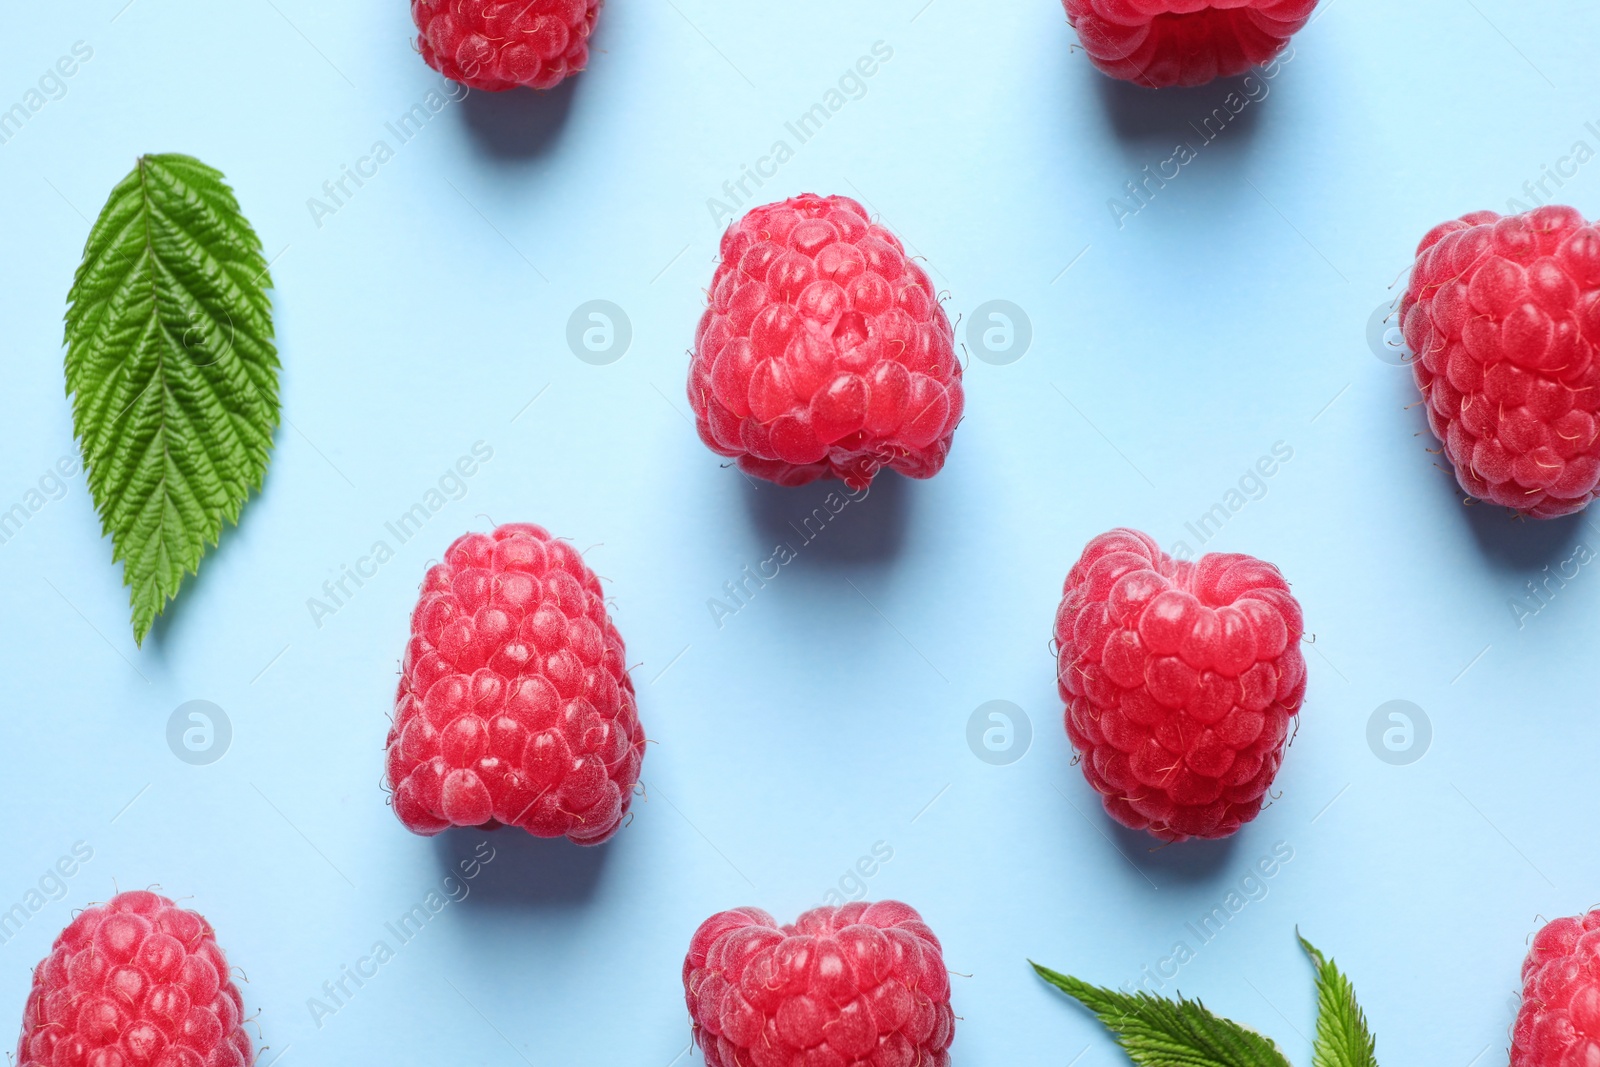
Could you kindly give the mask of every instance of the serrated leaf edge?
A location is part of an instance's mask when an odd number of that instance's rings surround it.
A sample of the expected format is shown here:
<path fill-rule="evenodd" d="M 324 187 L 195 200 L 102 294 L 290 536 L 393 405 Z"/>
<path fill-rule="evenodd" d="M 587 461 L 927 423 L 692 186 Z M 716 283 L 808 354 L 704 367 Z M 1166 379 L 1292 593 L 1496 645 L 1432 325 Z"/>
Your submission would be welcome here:
<path fill-rule="evenodd" d="M 1296 929 L 1296 938 L 1316 968 L 1318 1007 L 1312 1067 L 1376 1067 L 1375 1042 L 1363 1010 L 1356 998 L 1353 985 L 1333 961 L 1313 945 Z M 1342 1001 L 1348 1017 L 1338 1011 Z"/>
<path fill-rule="evenodd" d="M 144 155 L 114 189 L 91 230 L 69 295 L 65 323 L 67 393 L 72 397 L 73 420 L 103 532 L 113 538 L 113 561 L 123 561 L 138 644 L 190 575 L 196 575 L 207 546 L 217 546 L 224 523 L 236 523 L 251 492 L 262 488 L 280 415 L 277 381 L 278 364 L 268 291 L 273 285 L 260 241 L 221 172 L 187 155 Z M 163 280 L 179 293 L 178 303 L 205 316 L 207 327 L 220 328 L 219 310 L 228 322 L 227 344 L 208 365 L 217 370 L 174 375 L 167 364 L 175 357 L 164 311 Z M 206 438 L 181 452 L 190 465 L 205 465 L 212 484 L 189 487 L 186 501 L 167 491 L 174 464 L 171 423 L 205 409 L 203 423 L 190 431 Z M 139 456 L 134 448 L 121 449 L 117 427 L 159 382 L 154 427 Z M 140 498 L 129 500 L 141 463 L 158 444 L 162 451 L 159 479 Z M 154 219 L 184 254 L 181 278 L 157 252 Z M 147 358 L 150 380 L 131 397 L 117 384 L 134 373 L 140 356 Z M 228 476 L 218 471 L 218 456 L 209 451 L 218 436 L 226 440 Z M 199 224 L 167 214 L 172 205 L 200 214 Z M 117 323 L 114 312 L 134 302 L 136 314 L 128 323 Z M 150 189 L 159 181 L 172 199 L 163 205 Z M 176 390 L 193 390 L 187 402 L 175 396 L 169 377 L 177 377 Z M 142 224 L 142 239 L 118 240 Z M 137 260 L 130 260 L 121 245 L 139 246 Z M 141 523 L 154 529 L 143 542 L 136 535 Z M 108 422 L 108 406 L 122 405 Z M 197 275 L 205 283 L 198 292 L 192 282 Z M 121 324 L 121 337 L 105 336 Z M 135 292 L 148 281 L 148 295 Z"/>
<path fill-rule="evenodd" d="M 1265 1034 L 1213 1013 L 1199 1000 L 1161 998 L 1142 992 L 1131 994 L 1093 985 L 1028 960 L 1040 977 L 1090 1010 L 1115 1037 L 1119 1045 L 1135 1062 L 1154 1067 L 1290 1067 L 1289 1062 L 1276 1042 Z M 1214 1024 L 1225 1032 L 1229 1028 L 1262 1045 L 1259 1049 L 1236 1048 L 1231 1050 L 1241 1055 L 1248 1051 L 1260 1052 L 1265 1058 L 1218 1060 L 1202 1050 L 1167 1039 L 1158 1051 L 1164 1058 L 1142 1060 L 1125 1033 L 1126 1023 L 1135 1019 L 1131 1014 L 1119 1014 L 1108 1005 L 1119 1000 L 1134 1002 L 1153 1011 L 1167 1011 L 1181 1022 L 1186 1012 Z M 1096 1001 L 1106 1002 L 1107 1007 L 1097 1007 Z"/>

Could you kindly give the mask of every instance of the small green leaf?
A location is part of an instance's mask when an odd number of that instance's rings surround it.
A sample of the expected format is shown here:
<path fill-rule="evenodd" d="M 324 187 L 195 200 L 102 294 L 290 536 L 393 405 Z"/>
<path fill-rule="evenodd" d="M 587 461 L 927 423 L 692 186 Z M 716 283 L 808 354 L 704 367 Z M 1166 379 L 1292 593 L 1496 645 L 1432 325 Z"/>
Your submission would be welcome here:
<path fill-rule="evenodd" d="M 221 532 L 224 520 L 235 524 L 251 490 L 261 490 L 279 420 L 277 362 L 268 289 L 272 286 L 259 241 L 220 173 L 187 155 L 146 155 L 116 187 L 91 232 L 67 302 L 65 380 L 93 499 L 130 589 L 134 635 L 139 643 Z"/>
<path fill-rule="evenodd" d="M 1333 962 L 1307 941 L 1297 930 L 1296 937 L 1317 968 L 1318 1010 L 1313 1060 L 1314 1067 L 1377 1067 L 1375 1044 L 1363 1012 L 1356 999 L 1353 986 Z"/>
<path fill-rule="evenodd" d="M 1270 1038 L 1213 1014 L 1198 1001 L 1161 999 L 1145 993 L 1127 994 L 1086 983 L 1033 963 L 1034 969 L 1043 979 L 1089 1008 L 1115 1036 L 1134 1063 L 1147 1067 L 1289 1067 L 1288 1062 Z"/>

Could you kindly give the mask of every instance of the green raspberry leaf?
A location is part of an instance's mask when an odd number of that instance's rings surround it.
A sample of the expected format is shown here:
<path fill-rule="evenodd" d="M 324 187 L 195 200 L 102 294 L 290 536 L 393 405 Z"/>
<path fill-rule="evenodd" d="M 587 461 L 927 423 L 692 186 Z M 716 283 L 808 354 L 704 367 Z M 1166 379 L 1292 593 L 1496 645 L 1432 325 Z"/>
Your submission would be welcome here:
<path fill-rule="evenodd" d="M 1317 969 L 1318 1011 L 1313 1059 L 1314 1067 L 1377 1067 L 1374 1040 L 1350 982 L 1335 964 L 1297 932 L 1296 936 Z"/>
<path fill-rule="evenodd" d="M 1136 1064 L 1146 1067 L 1289 1067 L 1288 1062 L 1271 1039 L 1212 1013 L 1198 1001 L 1161 999 L 1145 993 L 1128 994 L 1092 985 L 1033 963 L 1034 969 L 1043 979 L 1094 1012 Z"/>
<path fill-rule="evenodd" d="M 195 574 L 208 545 L 217 545 L 224 520 L 236 524 L 250 490 L 261 490 L 280 414 L 267 265 L 258 240 L 221 173 L 186 155 L 144 156 L 115 189 L 91 232 L 67 302 L 65 373 L 89 487 L 129 589 L 135 640 L 141 643 L 188 573 Z"/>

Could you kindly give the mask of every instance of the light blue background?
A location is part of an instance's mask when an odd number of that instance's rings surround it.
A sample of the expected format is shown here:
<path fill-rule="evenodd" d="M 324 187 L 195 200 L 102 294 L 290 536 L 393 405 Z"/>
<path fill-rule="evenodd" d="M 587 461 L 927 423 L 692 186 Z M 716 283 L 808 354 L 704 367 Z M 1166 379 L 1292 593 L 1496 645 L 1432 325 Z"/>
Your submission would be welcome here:
<path fill-rule="evenodd" d="M 80 39 L 95 55 L 0 151 L 3 508 L 74 447 L 61 370 L 60 313 L 91 219 L 140 152 L 189 151 L 225 171 L 272 258 L 285 416 L 267 485 L 141 651 L 131 641 L 125 592 L 79 475 L 0 550 L 4 602 L 0 908 L 11 906 L 78 840 L 95 856 L 0 952 L 0 1018 L 19 1019 L 32 967 L 77 907 L 152 883 L 204 911 L 242 971 L 268 1062 L 694 1063 L 678 975 L 689 933 L 714 910 L 753 903 L 791 920 L 881 841 L 894 850 L 867 892 L 914 903 L 942 937 L 954 979 L 961 1065 L 1123 1063 L 1095 1022 L 1032 977 L 1026 957 L 1113 985 L 1156 963 L 1280 841 L 1295 855 L 1176 980 L 1309 1063 L 1312 978 L 1291 937 L 1296 923 L 1353 975 L 1387 1063 L 1502 1064 L 1525 939 L 1541 921 L 1600 901 L 1600 855 L 1592 843 L 1599 580 L 1588 568 L 1521 628 L 1511 606 L 1529 580 L 1596 538 L 1588 519 L 1521 524 L 1488 507 L 1467 509 L 1430 454 L 1407 372 L 1373 356 L 1365 327 L 1429 226 L 1517 195 L 1600 121 L 1599 13 L 1581 0 L 1334 0 L 1296 40 L 1293 62 L 1180 176 L 1119 230 L 1106 203 L 1221 102 L 1230 85 L 1151 96 L 1094 73 L 1052 0 L 612 1 L 603 13 L 591 70 L 553 95 L 474 96 L 445 110 L 319 229 L 306 202 L 440 81 L 413 53 L 405 2 L 88 0 L 15 8 L 0 46 L 0 107 L 8 107 Z M 881 482 L 720 630 L 706 604 L 822 497 L 749 484 L 705 449 L 686 422 L 684 371 L 720 234 L 705 204 L 881 40 L 894 57 L 766 187 L 764 200 L 810 190 L 859 196 L 925 258 L 953 316 L 1005 298 L 1032 318 L 1033 349 L 1011 366 L 969 365 L 966 414 L 947 469 L 931 483 Z M 306 1004 L 475 846 L 471 831 L 430 842 L 403 832 L 380 791 L 383 741 L 409 613 L 423 569 L 453 537 L 491 521 L 536 520 L 584 548 L 613 595 L 651 741 L 634 823 L 602 852 L 496 834 L 497 856 L 476 882 L 319 1030 Z M 1272 807 L 1232 842 L 1163 849 L 1109 824 L 1069 758 L 1047 645 L 1062 577 L 1089 536 L 1124 523 L 1170 544 L 1280 440 L 1295 454 L 1210 546 L 1259 554 L 1284 568 L 1313 630 L 1309 698 Z M 316 627 L 305 604 L 479 440 L 495 457 L 348 605 Z M 180 763 L 164 741 L 169 714 L 191 698 L 215 701 L 233 721 L 232 750 L 207 768 Z M 1367 718 L 1391 698 L 1426 708 L 1436 735 L 1420 763 L 1390 767 L 1367 747 Z M 568 315 L 597 297 L 624 307 L 635 335 L 620 363 L 592 367 L 567 349 Z M 1024 707 L 1035 737 L 1020 763 L 990 767 L 967 748 L 968 715 L 994 698 Z M 1560 196 L 1600 213 L 1600 163 L 1588 164 Z"/>

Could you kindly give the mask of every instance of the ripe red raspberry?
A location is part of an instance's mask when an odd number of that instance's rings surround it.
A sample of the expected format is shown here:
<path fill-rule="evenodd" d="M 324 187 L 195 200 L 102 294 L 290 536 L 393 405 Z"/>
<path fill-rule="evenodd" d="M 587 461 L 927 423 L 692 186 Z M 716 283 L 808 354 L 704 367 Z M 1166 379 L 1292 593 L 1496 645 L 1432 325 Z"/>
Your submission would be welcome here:
<path fill-rule="evenodd" d="M 1534 938 L 1522 968 L 1523 990 L 1522 1001 L 1513 1029 L 1510 1067 L 1589 1067 L 1600 1062 L 1600 909 L 1579 917 L 1564 917 L 1548 923 Z"/>
<path fill-rule="evenodd" d="M 1059 650 L 1058 690 L 1066 704 L 1066 728 L 1090 784 L 1102 795 L 1105 808 L 1115 820 L 1168 841 L 1229 836 L 1256 816 L 1280 766 L 1289 720 L 1300 711 L 1306 684 L 1306 666 L 1298 644 L 1303 632 L 1302 610 L 1276 567 L 1243 554 L 1209 554 L 1194 562 L 1173 560 L 1146 534 L 1121 528 L 1092 539 L 1067 577 L 1054 628 Z"/>
<path fill-rule="evenodd" d="M 630 806 L 646 745 L 621 637 L 608 617 L 599 580 L 568 542 L 556 540 L 535 524 L 506 524 L 488 534 L 470 533 L 456 540 L 427 574 L 415 609 L 387 745 L 387 775 L 397 816 L 412 832 L 431 836 L 450 826 L 518 826 L 539 837 L 565 836 L 580 844 L 597 844 L 616 834 Z"/>
<path fill-rule="evenodd" d="M 17 1058 L 19 1067 L 243 1067 L 255 1060 L 250 1038 L 242 1027 L 242 1000 L 210 924 L 201 916 L 151 892 L 133 890 L 79 913 L 55 940 L 50 955 L 36 968 L 25 1008 Z"/>
<path fill-rule="evenodd" d="M 418 47 L 426 63 L 447 78 L 481 91 L 504 91 L 519 85 L 546 90 L 585 68 L 588 61 L 588 44 L 603 0 L 412 0 L 412 15 L 419 32 Z"/>
<path fill-rule="evenodd" d="M 947 1067 L 954 1028 L 949 982 L 939 941 L 913 908 L 897 902 L 857 902 L 838 907 L 819 907 L 803 914 L 795 924 L 780 927 L 770 915 L 756 908 L 732 909 L 709 918 L 695 931 L 683 969 L 684 986 L 695 1039 L 711 1067 Z"/>
<path fill-rule="evenodd" d="M 1270 61 L 1308 21 L 1317 0 L 1064 0 L 1068 18 L 1095 66 L 1111 76 L 1151 88 L 1201 85 L 1216 78 L 1234 76 Z"/>
<path fill-rule="evenodd" d="M 1600 472 L 1600 392 L 1600 232 L 1573 209 L 1549 205 L 1515 217 L 1480 211 L 1435 228 L 1422 241 L 1400 312 L 1415 378 L 1427 406 L 1429 423 L 1466 494 L 1542 519 L 1581 511 L 1597 494 Z"/>
<path fill-rule="evenodd" d="M 726 232 L 711 289 L 711 304 L 699 323 L 687 390 L 701 438 L 715 453 L 735 458 L 745 472 L 791 487 L 829 476 L 864 485 L 884 466 L 918 479 L 934 476 L 943 466 L 964 402 L 951 325 L 924 270 L 907 256 L 899 240 L 848 197 L 806 195 L 753 210 Z"/>

